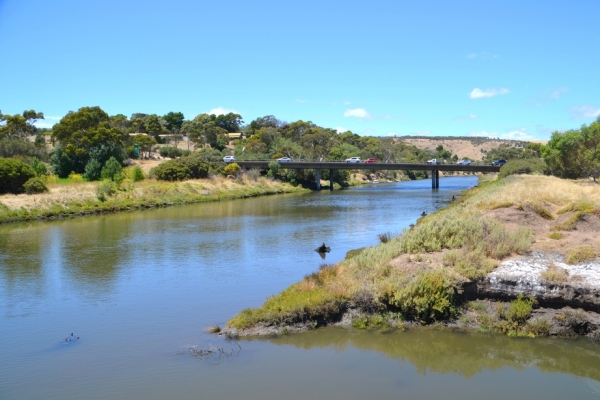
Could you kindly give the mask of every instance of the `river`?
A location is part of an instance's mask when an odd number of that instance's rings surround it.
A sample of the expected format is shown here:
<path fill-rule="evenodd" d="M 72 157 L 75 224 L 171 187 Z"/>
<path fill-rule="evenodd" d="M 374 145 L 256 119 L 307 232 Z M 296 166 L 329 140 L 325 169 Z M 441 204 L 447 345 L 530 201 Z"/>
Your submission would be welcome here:
<path fill-rule="evenodd" d="M 204 330 L 211 325 L 221 325 L 243 308 L 258 306 L 267 298 L 318 269 L 321 264 L 341 261 L 349 250 L 378 243 L 378 233 L 398 233 L 416 221 L 422 211 L 430 213 L 446 205 L 463 190 L 477 184 L 477 177 L 441 178 L 439 190 L 432 191 L 429 180 L 371 185 L 341 191 L 275 196 L 55 221 L 0 226 L 0 399 L 187 399 L 200 398 L 289 399 L 438 398 L 600 398 L 600 346 L 587 340 L 523 339 L 423 329 L 386 333 L 329 328 L 275 338 L 246 339 L 231 343 Z M 207 356 L 191 356 L 189 346 L 216 350 Z M 333 250 L 323 257 L 313 250 L 323 242 Z"/>

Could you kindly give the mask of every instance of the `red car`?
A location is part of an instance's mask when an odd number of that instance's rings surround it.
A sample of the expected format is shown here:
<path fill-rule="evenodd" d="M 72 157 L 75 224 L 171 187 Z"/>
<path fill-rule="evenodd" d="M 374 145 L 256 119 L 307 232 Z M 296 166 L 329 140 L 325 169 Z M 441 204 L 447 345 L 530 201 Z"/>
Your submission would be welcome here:
<path fill-rule="evenodd" d="M 363 162 L 365 163 L 375 163 L 377 162 L 376 158 L 368 158 L 368 159 Z"/>

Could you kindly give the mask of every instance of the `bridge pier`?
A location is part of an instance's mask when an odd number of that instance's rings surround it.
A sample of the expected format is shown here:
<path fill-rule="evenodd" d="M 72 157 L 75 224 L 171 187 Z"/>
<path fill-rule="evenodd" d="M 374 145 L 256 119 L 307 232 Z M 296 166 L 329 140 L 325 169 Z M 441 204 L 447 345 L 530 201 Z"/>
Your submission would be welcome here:
<path fill-rule="evenodd" d="M 333 169 L 331 169 L 329 170 L 330 184 L 330 191 L 333 191 Z"/>
<path fill-rule="evenodd" d="M 321 185 L 320 181 L 321 177 L 321 171 L 318 167 L 316 170 L 316 187 L 317 191 L 320 191 L 321 189 Z"/>
<path fill-rule="evenodd" d="M 439 170 L 435 169 L 436 170 L 432 170 L 432 189 L 439 189 Z"/>

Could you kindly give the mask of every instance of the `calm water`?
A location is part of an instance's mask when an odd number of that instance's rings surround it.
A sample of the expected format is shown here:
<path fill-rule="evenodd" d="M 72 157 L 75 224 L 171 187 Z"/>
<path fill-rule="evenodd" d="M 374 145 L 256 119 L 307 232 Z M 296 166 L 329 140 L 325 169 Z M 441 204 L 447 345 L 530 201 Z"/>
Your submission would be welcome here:
<path fill-rule="evenodd" d="M 537 398 L 600 398 L 600 346 L 587 341 L 511 340 L 503 337 L 421 330 L 386 334 L 338 329 L 326 329 L 273 339 L 242 340 L 236 345 L 203 331 L 209 325 L 222 324 L 241 309 L 260 305 L 267 298 L 318 269 L 320 264 L 339 262 L 348 250 L 378 243 L 377 233 L 399 232 L 417 219 L 422 211 L 431 212 L 449 203 L 452 196 L 477 183 L 474 177 L 441 178 L 439 191 L 431 191 L 429 180 L 368 186 L 344 191 L 268 197 L 53 222 L 0 226 L 0 399 L 155 399 L 230 398 L 259 399 L 299 398 L 339 399 L 386 398 Z M 192 357 L 185 351 L 189 345 L 222 347 L 228 356 Z M 323 260 L 313 249 L 324 242 L 333 249 Z M 63 343 L 72 333 L 81 339 Z"/>

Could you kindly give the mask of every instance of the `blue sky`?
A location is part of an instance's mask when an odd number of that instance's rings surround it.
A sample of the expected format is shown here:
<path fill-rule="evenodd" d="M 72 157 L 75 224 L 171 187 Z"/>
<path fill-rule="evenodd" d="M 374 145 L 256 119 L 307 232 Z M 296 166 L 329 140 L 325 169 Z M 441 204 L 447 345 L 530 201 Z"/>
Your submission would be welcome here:
<path fill-rule="evenodd" d="M 571 129 L 593 122 L 600 114 L 600 58 L 598 52 L 600 0 L 544 1 L 400 1 L 326 1 L 278 2 L 258 0 L 184 1 L 105 0 L 92 2 L 69 0 L 0 0 L 0 110 L 6 114 L 20 113 L 27 108 L 43 112 L 47 118 L 40 126 L 50 126 L 71 110 L 86 106 L 99 106 L 110 114 L 142 112 L 163 115 L 170 111 L 182 111 L 188 120 L 200 113 L 235 111 L 248 123 L 259 116 L 274 115 L 283 121 L 309 120 L 321 126 L 349 130 L 362 135 L 403 135 L 486 136 L 519 139 L 548 139 L 552 131 Z"/>

